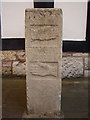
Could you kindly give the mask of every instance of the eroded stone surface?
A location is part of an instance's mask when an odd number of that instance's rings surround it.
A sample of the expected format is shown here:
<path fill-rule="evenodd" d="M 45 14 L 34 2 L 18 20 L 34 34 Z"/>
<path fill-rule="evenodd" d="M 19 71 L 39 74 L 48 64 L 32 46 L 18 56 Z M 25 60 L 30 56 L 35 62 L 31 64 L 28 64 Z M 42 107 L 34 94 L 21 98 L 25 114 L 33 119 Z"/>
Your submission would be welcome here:
<path fill-rule="evenodd" d="M 12 65 L 12 71 L 14 75 L 25 75 L 26 73 L 26 68 L 25 70 L 26 66 L 26 63 L 24 62 L 14 61 Z"/>
<path fill-rule="evenodd" d="M 27 44 L 27 46 L 28 48 L 31 44 L 31 47 L 52 47 L 50 46 L 54 47 L 58 47 L 59 43 L 58 45 L 59 38 L 55 39 L 52 39 L 48 41 L 46 40 L 40 41 L 42 40 L 38 41 L 40 40 L 31 41 L 31 42 Z"/>
<path fill-rule="evenodd" d="M 12 70 L 11 65 L 11 61 L 2 61 L 2 74 L 6 75 L 10 75 Z"/>
<path fill-rule="evenodd" d="M 36 48 L 27 48 L 27 54 L 29 61 L 35 61 L 48 62 L 57 62 L 59 59 L 61 54 L 60 53 L 59 48 L 55 47 L 48 47 L 50 48 L 46 47 L 38 48 L 40 47 Z"/>
<path fill-rule="evenodd" d="M 11 75 L 12 71 L 11 73 L 11 67 L 3 67 L 2 70 L 2 74 L 5 75 Z"/>
<path fill-rule="evenodd" d="M 2 67 L 11 67 L 11 61 L 2 61 Z"/>
<path fill-rule="evenodd" d="M 29 65 L 26 67 L 28 67 L 28 71 L 27 71 L 29 76 L 31 76 L 31 80 L 57 80 L 58 75 L 59 77 L 58 72 L 58 63 L 44 63 L 38 62 L 34 62 L 29 64 L 28 62 Z"/>
<path fill-rule="evenodd" d="M 86 57 L 88 58 L 85 58 L 85 69 L 89 70 L 88 69 L 90 70 L 90 57 Z"/>
<path fill-rule="evenodd" d="M 25 51 L 23 50 L 19 50 L 18 52 L 17 50 L 16 57 L 18 61 L 23 61 L 24 63 L 25 59 Z"/>
<path fill-rule="evenodd" d="M 90 77 L 90 70 L 85 70 L 84 73 L 84 77 Z"/>
<path fill-rule="evenodd" d="M 57 26 L 31 26 L 30 31 L 31 40 L 35 40 L 33 41 L 37 40 L 42 41 L 47 40 L 48 41 L 56 39 L 58 36 L 59 38 L 59 27 Z"/>
<path fill-rule="evenodd" d="M 73 56 L 84 57 L 88 57 L 88 53 L 73 53 Z"/>
<path fill-rule="evenodd" d="M 62 55 L 64 57 L 71 57 L 72 55 L 72 53 L 63 52 Z"/>
<path fill-rule="evenodd" d="M 2 59 L 5 60 L 16 60 L 16 51 L 2 51 Z"/>
<path fill-rule="evenodd" d="M 70 58 L 72 57 L 67 57 L 63 58 L 62 66 L 63 68 L 63 73 L 62 71 L 63 77 L 73 77 L 71 76 L 76 77 L 83 76 L 83 69 L 84 67 L 83 62 L 83 58 L 78 58 L 74 57 Z"/>
<path fill-rule="evenodd" d="M 61 44 L 61 37 L 62 33 L 61 35 L 62 32 L 60 28 L 61 27 L 55 26 L 31 26 L 29 30 L 29 28 L 26 28 L 26 34 L 27 38 L 26 36 L 26 42 L 25 40 L 26 44 L 25 43 L 26 47 L 58 47 L 59 46 L 60 48 Z"/>
<path fill-rule="evenodd" d="M 25 18 L 26 22 L 26 26 L 30 27 L 28 26 L 32 25 L 62 25 L 62 10 L 60 9 L 40 9 L 36 8 L 38 9 L 26 9 L 26 20 Z"/>
<path fill-rule="evenodd" d="M 25 27 L 26 32 L 25 34 L 26 38 L 25 40 L 26 60 L 26 75 L 27 81 L 26 79 L 27 85 L 27 103 L 28 111 L 30 114 L 45 115 L 46 113 L 46 116 L 51 114 L 52 115 L 57 114 L 60 112 L 61 108 L 61 102 L 60 104 L 61 98 L 61 68 L 62 48 L 62 13 L 61 9 L 27 9 L 26 12 L 26 17 L 25 21 L 26 21 Z"/>

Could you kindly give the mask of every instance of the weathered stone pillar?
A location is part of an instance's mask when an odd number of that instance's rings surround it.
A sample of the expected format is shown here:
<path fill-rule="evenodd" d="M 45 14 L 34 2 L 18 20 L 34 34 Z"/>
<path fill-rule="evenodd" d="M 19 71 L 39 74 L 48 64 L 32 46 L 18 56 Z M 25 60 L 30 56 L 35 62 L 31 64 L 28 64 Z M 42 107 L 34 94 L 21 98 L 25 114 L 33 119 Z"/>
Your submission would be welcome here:
<path fill-rule="evenodd" d="M 62 10 L 60 9 L 53 9 L 55 8 L 49 9 L 45 9 L 37 8 L 35 9 L 26 9 L 25 14 L 25 39 L 26 59 L 26 78 L 27 98 L 27 105 L 28 113 L 33 115 L 37 115 L 38 117 L 43 116 L 51 116 L 55 117 L 55 116 L 59 115 L 59 114 L 61 110 L 61 70 L 62 50 Z"/>

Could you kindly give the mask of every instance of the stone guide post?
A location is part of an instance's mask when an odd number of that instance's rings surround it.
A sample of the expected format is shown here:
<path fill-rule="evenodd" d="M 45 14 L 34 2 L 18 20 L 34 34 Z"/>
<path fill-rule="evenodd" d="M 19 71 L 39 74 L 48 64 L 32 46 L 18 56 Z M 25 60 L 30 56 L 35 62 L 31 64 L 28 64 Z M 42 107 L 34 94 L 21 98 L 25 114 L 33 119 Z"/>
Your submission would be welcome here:
<path fill-rule="evenodd" d="M 27 98 L 27 106 L 28 114 L 35 115 L 38 117 L 43 116 L 52 116 L 54 117 L 59 115 L 61 110 L 61 71 L 62 51 L 62 11 L 61 9 L 51 8 L 44 9 L 40 8 L 33 8 L 31 9 L 26 9 L 25 14 L 25 41 L 26 61 L 26 78 Z"/>

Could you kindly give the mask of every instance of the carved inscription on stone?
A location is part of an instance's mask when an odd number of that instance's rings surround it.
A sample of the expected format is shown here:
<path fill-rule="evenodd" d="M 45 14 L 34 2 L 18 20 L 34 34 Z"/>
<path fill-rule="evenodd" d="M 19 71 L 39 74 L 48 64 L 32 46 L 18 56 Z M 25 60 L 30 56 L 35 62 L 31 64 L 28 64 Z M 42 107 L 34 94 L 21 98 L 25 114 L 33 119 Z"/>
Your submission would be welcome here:
<path fill-rule="evenodd" d="M 28 50 L 27 56 L 28 54 L 29 61 L 35 61 L 48 62 L 57 62 L 60 56 L 59 52 L 59 48 L 55 47 L 57 48 L 53 47 L 49 48 L 51 47 L 39 47 L 41 48 L 37 47 L 38 48 L 34 47 L 36 48 L 28 48 L 27 52 Z"/>
<path fill-rule="evenodd" d="M 34 25 L 49 25 L 53 26 L 51 25 L 55 26 L 60 25 L 58 26 L 62 25 L 62 10 L 57 8 L 55 9 L 57 10 L 53 9 L 49 8 L 51 9 L 37 9 L 39 8 L 35 9 L 37 8 L 30 10 L 31 9 L 26 9 L 26 23 L 28 26 L 28 28 L 31 24 L 31 26 Z"/>
<path fill-rule="evenodd" d="M 37 27 L 31 26 L 30 30 L 31 40 L 38 41 L 42 41 L 47 40 L 48 41 L 53 40 L 54 41 L 58 36 L 59 38 L 59 27 L 57 26 L 38 26 L 40 27 L 36 26 Z"/>
<path fill-rule="evenodd" d="M 57 67 L 57 63 L 43 63 L 39 62 L 35 63 L 34 62 L 30 64 L 30 71 L 31 79 L 36 80 L 36 79 L 39 80 L 39 79 L 44 80 L 53 80 L 57 79 L 58 74 L 57 71 L 58 70 Z"/>

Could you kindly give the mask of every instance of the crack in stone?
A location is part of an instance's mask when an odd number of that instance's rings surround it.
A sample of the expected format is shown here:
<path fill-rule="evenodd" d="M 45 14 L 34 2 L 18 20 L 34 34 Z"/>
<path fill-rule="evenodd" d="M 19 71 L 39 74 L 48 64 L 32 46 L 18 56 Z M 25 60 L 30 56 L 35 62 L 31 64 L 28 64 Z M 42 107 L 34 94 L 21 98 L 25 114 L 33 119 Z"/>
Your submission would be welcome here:
<path fill-rule="evenodd" d="M 57 38 L 53 38 L 49 39 L 33 39 L 30 41 L 46 41 L 55 40 Z"/>
<path fill-rule="evenodd" d="M 30 72 L 32 75 L 37 76 L 43 77 L 50 76 L 56 77 L 56 75 L 49 74 L 45 75 L 38 75 L 40 74 Z"/>

